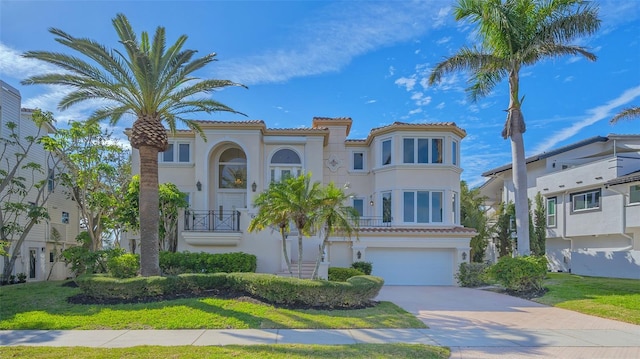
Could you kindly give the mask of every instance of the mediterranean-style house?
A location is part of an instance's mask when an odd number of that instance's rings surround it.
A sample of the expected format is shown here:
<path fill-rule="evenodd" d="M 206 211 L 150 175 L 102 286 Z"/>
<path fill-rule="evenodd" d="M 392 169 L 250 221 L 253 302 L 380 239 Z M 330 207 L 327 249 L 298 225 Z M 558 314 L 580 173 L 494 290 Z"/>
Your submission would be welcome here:
<path fill-rule="evenodd" d="M 538 192 L 545 198 L 547 231 L 546 252 L 552 271 L 570 271 L 576 274 L 595 276 L 616 277 L 640 279 L 640 135 L 610 135 L 604 137 L 598 136 L 527 158 L 528 196 L 532 201 Z M 512 168 L 510 164 L 482 173 L 488 180 L 481 186 L 481 193 L 488 198 L 487 205 L 495 207 L 501 202 L 508 202 L 515 199 L 511 172 Z"/>
<path fill-rule="evenodd" d="M 159 155 L 159 183 L 171 182 L 188 195 L 190 206 L 180 218 L 178 250 L 196 252 L 245 252 L 257 255 L 259 273 L 281 273 L 286 267 L 283 259 L 281 238 L 276 229 L 250 233 L 246 229 L 258 210 L 252 205 L 256 195 L 267 188 L 270 182 L 292 175 L 311 173 L 312 180 L 327 184 L 332 181 L 338 186 L 346 186 L 352 195 L 351 204 L 361 214 L 358 238 L 331 237 L 323 265 L 346 267 L 357 261 L 373 262 L 373 275 L 382 276 L 389 285 L 455 285 L 454 276 L 460 264 L 469 261 L 469 241 L 476 231 L 460 226 L 460 143 L 467 133 L 453 123 L 412 124 L 398 122 L 371 130 L 366 139 L 348 139 L 352 123 L 351 118 L 325 118 L 315 117 L 310 128 L 282 129 L 268 128 L 263 121 L 197 121 L 207 140 L 189 130 L 179 130 L 170 136 L 170 147 Z M 297 258 L 297 241 L 291 241 L 294 235 L 290 234 L 287 239 L 288 252 L 293 261 L 314 262 L 322 239 L 316 236 L 304 239 L 304 258 Z M 135 171 L 139 169 L 139 153 L 132 150 L 132 167 Z"/>
<path fill-rule="evenodd" d="M 76 204 L 67 197 L 54 181 L 56 169 L 50 167 L 47 161 L 47 154 L 41 145 L 36 144 L 30 151 L 27 158 L 24 162 L 36 162 L 42 167 L 43 173 L 35 173 L 35 177 L 31 176 L 32 171 L 21 168 L 15 176 L 24 176 L 28 186 L 34 181 L 41 181 L 47 179 L 45 194 L 48 200 L 44 203 L 50 218 L 35 224 L 29 232 L 27 237 L 20 247 L 13 274 L 25 273 L 27 281 L 57 280 L 64 279 L 71 275 L 68 267 L 59 258 L 60 252 L 66 248 L 77 244 L 76 238 L 80 230 L 79 210 Z M 26 136 L 35 136 L 39 130 L 31 119 L 33 110 L 21 108 L 21 97 L 19 91 L 5 82 L 0 80 L 1 87 L 0 102 L 0 135 L 2 140 L 0 146 L 4 147 L 5 141 L 11 133 L 5 124 L 12 122 L 17 125 L 16 132 L 22 142 Z M 17 150 L 16 146 L 9 145 L 2 159 L 1 167 L 4 171 L 13 166 Z M 35 201 L 36 191 L 32 190 L 25 198 L 28 202 Z M 8 258 L 0 257 L 0 274 L 5 262 Z M 3 195 L 2 200 L 17 200 L 22 198 L 15 196 L 9 199 Z M 55 128 L 48 126 L 45 133 L 53 133 Z"/>

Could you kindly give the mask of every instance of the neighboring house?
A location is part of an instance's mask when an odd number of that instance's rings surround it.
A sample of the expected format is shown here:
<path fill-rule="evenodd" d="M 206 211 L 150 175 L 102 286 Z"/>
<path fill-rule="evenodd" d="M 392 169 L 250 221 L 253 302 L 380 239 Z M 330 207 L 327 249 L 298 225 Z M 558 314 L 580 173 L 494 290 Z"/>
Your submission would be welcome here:
<path fill-rule="evenodd" d="M 47 162 L 47 154 L 42 146 L 34 145 L 28 156 L 27 162 L 35 162 L 40 164 L 45 172 L 32 180 L 39 181 L 48 178 L 45 196 L 49 195 L 46 204 L 50 218 L 33 226 L 27 238 L 22 244 L 14 269 L 14 274 L 24 273 L 29 281 L 55 280 L 68 278 L 72 274 L 64 263 L 58 259 L 60 251 L 77 243 L 75 239 L 79 232 L 79 214 L 77 205 L 64 194 L 62 188 L 53 180 L 55 174 Z M 33 110 L 27 109 L 21 109 L 21 99 L 19 91 L 6 83 L 0 80 L 2 88 L 0 96 L 0 122 L 2 138 L 8 138 L 10 133 L 5 124 L 12 121 L 18 125 L 17 132 L 21 141 L 27 136 L 36 135 L 38 129 L 31 120 Z M 13 154 L 10 150 L 2 160 L 1 166 L 4 170 L 12 160 Z M 16 174 L 26 177 L 27 181 L 31 181 L 31 171 L 21 170 Z M 35 200 L 35 190 L 26 197 L 26 201 Z M 52 127 L 48 127 L 46 133 L 52 133 L 56 130 Z M 4 263 L 4 257 L 0 257 L 0 269 Z M 56 231 L 59 236 L 54 235 Z"/>
<path fill-rule="evenodd" d="M 311 173 L 313 180 L 326 184 L 332 181 L 338 186 L 349 185 L 347 192 L 353 194 L 351 205 L 361 214 L 359 237 L 351 240 L 341 237 L 332 237 L 324 259 L 332 266 L 345 267 L 356 261 L 373 262 L 373 274 L 383 277 L 387 284 L 408 285 L 455 285 L 454 275 L 461 262 L 468 262 L 469 241 L 476 231 L 461 226 L 459 215 L 460 177 L 460 142 L 467 134 L 453 123 L 419 124 L 396 123 L 371 130 L 369 136 L 362 140 L 347 139 L 352 123 L 351 118 L 319 118 L 315 117 L 311 128 L 285 129 L 270 129 L 261 121 L 198 121 L 208 141 L 190 131 L 181 130 L 170 136 L 170 148 L 159 156 L 159 178 L 161 183 L 172 182 L 189 195 L 190 208 L 180 221 L 178 251 L 243 252 L 255 254 L 258 259 L 258 272 L 279 273 L 285 269 L 280 236 L 276 229 L 247 233 L 248 224 L 257 211 L 252 204 L 256 195 L 267 188 L 270 182 L 292 175 Z M 304 240 L 304 258 L 297 258 L 297 241 L 293 232 L 287 239 L 288 254 L 295 261 L 312 262 L 316 259 L 321 238 L 315 236 Z M 132 150 L 132 169 L 139 170 L 139 153 Z"/>
<path fill-rule="evenodd" d="M 583 275 L 631 278 L 640 279 L 640 135 L 612 135 L 594 137 L 526 159 L 528 178 L 528 196 L 532 201 L 538 192 L 545 197 L 547 232 L 546 249 L 552 271 L 568 271 Z M 489 198 L 486 204 L 495 207 L 502 201 L 506 202 L 515 200 L 510 164 L 482 173 L 490 179 L 481 187 L 481 193 Z"/>

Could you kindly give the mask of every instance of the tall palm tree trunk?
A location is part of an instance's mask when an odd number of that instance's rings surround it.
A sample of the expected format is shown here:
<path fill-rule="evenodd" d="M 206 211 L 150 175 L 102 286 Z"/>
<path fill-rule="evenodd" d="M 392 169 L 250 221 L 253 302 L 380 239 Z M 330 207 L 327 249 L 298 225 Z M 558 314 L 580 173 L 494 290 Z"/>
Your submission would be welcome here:
<path fill-rule="evenodd" d="M 139 196 L 140 226 L 140 260 L 141 276 L 160 276 L 159 257 L 159 195 L 158 188 L 159 184 L 158 177 L 158 154 L 159 150 L 156 146 L 142 145 L 138 148 L 140 156 L 140 192 Z"/>
<path fill-rule="evenodd" d="M 302 278 L 302 263 L 303 249 L 302 245 L 303 245 L 302 241 L 303 239 L 302 234 L 300 229 L 298 229 L 299 233 L 298 234 L 298 278 Z"/>
<path fill-rule="evenodd" d="M 513 164 L 512 175 L 516 199 L 515 204 L 516 227 L 517 233 L 517 249 L 519 255 L 530 255 L 529 220 L 528 199 L 527 190 L 528 192 L 526 162 L 524 152 L 524 145 L 523 134 L 519 131 L 515 131 L 511 136 L 511 143 Z"/>
<path fill-rule="evenodd" d="M 285 228 L 281 227 L 280 232 L 281 232 L 282 242 L 283 257 L 287 266 L 287 270 L 290 276 L 292 276 L 291 263 L 288 254 L 286 242 Z"/>

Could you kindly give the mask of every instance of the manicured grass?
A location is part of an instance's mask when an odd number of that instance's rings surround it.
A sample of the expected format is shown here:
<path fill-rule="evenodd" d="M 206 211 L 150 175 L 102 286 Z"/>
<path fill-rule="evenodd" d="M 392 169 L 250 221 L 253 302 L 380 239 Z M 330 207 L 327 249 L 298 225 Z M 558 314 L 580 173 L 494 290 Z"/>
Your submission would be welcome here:
<path fill-rule="evenodd" d="M 544 285 L 550 290 L 543 296 L 534 300 L 538 302 L 587 314 L 640 325 L 640 280 L 591 277 L 586 277 L 564 273 L 549 273 Z"/>
<path fill-rule="evenodd" d="M 293 358 L 411 358 L 438 359 L 447 358 L 451 355 L 448 348 L 437 347 L 413 344 L 359 344 L 355 345 L 338 345 L 334 346 L 308 345 L 269 345 L 233 346 L 212 346 L 204 347 L 190 346 L 168 347 L 148 346 L 128 348 L 95 348 L 73 347 L 0 347 L 0 357 L 5 358 L 114 358 L 244 358 L 252 359 Z"/>
<path fill-rule="evenodd" d="M 0 287 L 0 329 L 200 329 L 248 329 L 287 328 L 306 329 L 373 328 L 425 328 L 424 324 L 409 313 L 390 302 L 382 302 L 375 307 L 355 310 L 296 310 L 276 308 L 268 305 L 243 301 L 208 298 L 193 298 L 151 303 L 108 305 L 84 305 L 67 303 L 66 298 L 81 291 L 76 288 L 62 287 L 63 282 L 38 282 Z"/>

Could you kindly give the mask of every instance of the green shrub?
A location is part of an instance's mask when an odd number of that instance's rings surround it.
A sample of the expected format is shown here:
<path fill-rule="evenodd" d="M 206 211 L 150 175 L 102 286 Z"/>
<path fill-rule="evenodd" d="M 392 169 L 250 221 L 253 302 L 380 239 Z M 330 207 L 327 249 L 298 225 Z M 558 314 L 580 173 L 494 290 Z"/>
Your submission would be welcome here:
<path fill-rule="evenodd" d="M 111 258 L 119 256 L 125 253 L 125 250 L 121 248 L 117 248 L 105 250 L 92 251 L 82 246 L 76 246 L 65 249 L 62 253 L 63 260 L 67 265 L 71 264 L 71 269 L 75 274 L 77 276 L 84 274 L 108 273 L 107 261 Z"/>
<path fill-rule="evenodd" d="M 169 277 L 140 277 L 120 279 L 107 276 L 103 274 L 83 275 L 77 278 L 76 282 L 85 295 L 99 299 L 132 299 L 182 293 L 200 293 L 216 289 L 230 289 L 251 295 L 273 304 L 297 306 L 305 306 L 321 308 L 333 308 L 358 307 L 367 303 L 377 296 L 384 283 L 382 278 L 371 276 L 359 276 L 351 278 L 345 282 L 334 282 L 281 277 L 269 274 L 245 273 L 215 273 L 211 274 L 185 274 Z"/>
<path fill-rule="evenodd" d="M 499 259 L 497 263 L 490 267 L 487 272 L 489 276 L 507 289 L 512 291 L 523 292 L 537 291 L 543 289 L 543 281 L 547 272 L 547 259 L 542 256 L 523 256 L 514 258 L 506 256 Z"/>
<path fill-rule="evenodd" d="M 461 287 L 477 287 L 489 284 L 486 272 L 490 265 L 483 263 L 462 263 L 459 268 L 456 278 L 458 283 Z"/>
<path fill-rule="evenodd" d="M 139 257 L 134 254 L 124 254 L 119 256 L 115 256 L 108 259 L 107 264 L 109 274 L 117 278 L 129 278 L 133 277 L 137 275 L 140 268 Z"/>
<path fill-rule="evenodd" d="M 359 261 L 357 262 L 352 263 L 351 268 L 356 269 L 360 271 L 366 275 L 371 275 L 372 271 L 372 263 L 370 262 Z"/>
<path fill-rule="evenodd" d="M 255 255 L 237 252 L 233 253 L 223 253 L 213 254 L 201 252 L 200 253 L 182 252 L 168 252 L 164 251 L 160 253 L 159 265 L 163 273 L 168 274 L 191 273 L 211 273 L 224 272 L 228 273 L 237 272 L 255 272 L 257 265 L 257 259 Z"/>
<path fill-rule="evenodd" d="M 345 282 L 350 278 L 356 276 L 365 275 L 362 271 L 353 268 L 335 267 L 330 267 L 328 270 L 328 281 Z"/>

